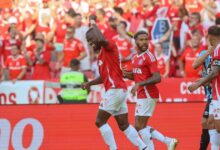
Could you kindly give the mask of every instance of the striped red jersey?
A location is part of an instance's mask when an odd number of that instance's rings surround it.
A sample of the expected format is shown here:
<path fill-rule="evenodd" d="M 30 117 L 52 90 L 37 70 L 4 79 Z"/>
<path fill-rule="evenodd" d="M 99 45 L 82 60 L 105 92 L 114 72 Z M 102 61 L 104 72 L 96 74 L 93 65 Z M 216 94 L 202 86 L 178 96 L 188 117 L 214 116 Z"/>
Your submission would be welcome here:
<path fill-rule="evenodd" d="M 126 85 L 123 79 L 123 77 L 122 72 L 120 68 L 119 55 L 118 49 L 117 48 L 115 43 L 110 40 L 109 41 L 108 46 L 104 48 L 102 48 L 98 57 L 98 64 L 100 76 L 102 80 L 106 91 L 109 89 L 114 88 L 122 89 L 126 89 Z"/>
<path fill-rule="evenodd" d="M 132 63 L 133 69 L 132 71 L 134 75 L 134 79 L 135 83 L 141 82 L 149 79 L 153 74 L 154 73 L 159 71 L 157 67 L 157 62 L 155 56 L 148 50 L 139 55 L 137 54 L 132 57 Z M 151 98 L 159 98 L 159 91 L 156 85 L 149 85 L 147 86 L 140 86 L 137 91 L 137 97 L 138 99 Z"/>

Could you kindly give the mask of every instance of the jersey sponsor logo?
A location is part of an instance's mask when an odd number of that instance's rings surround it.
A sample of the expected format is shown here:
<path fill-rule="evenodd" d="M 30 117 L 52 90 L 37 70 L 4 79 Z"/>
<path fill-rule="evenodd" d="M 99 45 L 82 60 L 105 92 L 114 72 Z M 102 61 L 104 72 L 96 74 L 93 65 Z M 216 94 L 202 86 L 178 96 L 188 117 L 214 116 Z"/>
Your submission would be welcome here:
<path fill-rule="evenodd" d="M 139 68 L 133 68 L 133 73 L 140 74 L 142 74 L 142 70 Z"/>
<path fill-rule="evenodd" d="M 218 66 L 220 66 L 220 60 L 214 60 L 213 63 L 213 65 Z"/>

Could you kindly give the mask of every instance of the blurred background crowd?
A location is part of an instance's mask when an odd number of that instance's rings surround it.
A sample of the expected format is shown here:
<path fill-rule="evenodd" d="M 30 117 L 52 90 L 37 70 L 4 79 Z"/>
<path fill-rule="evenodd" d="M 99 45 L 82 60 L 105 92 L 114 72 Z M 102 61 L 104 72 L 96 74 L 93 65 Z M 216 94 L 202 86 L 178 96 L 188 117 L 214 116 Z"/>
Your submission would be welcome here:
<path fill-rule="evenodd" d="M 10 8 L 0 8 L 0 55 L 1 81 L 10 80 L 14 82 L 18 80 L 45 80 L 58 79 L 61 73 L 70 70 L 69 66 L 72 59 L 78 59 L 80 62 L 80 70 L 86 74 L 89 78 L 94 78 L 98 76 L 97 59 L 97 55 L 89 47 L 85 37 L 85 34 L 89 28 L 91 19 L 96 20 L 97 25 L 104 35 L 108 31 L 118 48 L 121 62 L 121 67 L 131 70 L 131 57 L 136 51 L 136 47 L 132 37 L 135 32 L 139 30 L 147 30 L 149 34 L 149 50 L 154 53 L 158 61 L 158 67 L 163 78 L 172 77 L 179 77 L 196 78 L 201 76 L 201 68 L 194 70 L 192 66 L 193 61 L 198 57 L 200 52 L 208 48 L 207 37 L 207 29 L 214 24 L 220 24 L 220 0 L 134 0 L 38 0 L 13 0 Z M 156 26 L 157 20 L 167 18 L 168 25 L 163 23 L 157 28 Z M 164 30 L 166 32 L 162 35 L 160 30 Z M 168 48 L 165 47 L 168 43 Z"/>

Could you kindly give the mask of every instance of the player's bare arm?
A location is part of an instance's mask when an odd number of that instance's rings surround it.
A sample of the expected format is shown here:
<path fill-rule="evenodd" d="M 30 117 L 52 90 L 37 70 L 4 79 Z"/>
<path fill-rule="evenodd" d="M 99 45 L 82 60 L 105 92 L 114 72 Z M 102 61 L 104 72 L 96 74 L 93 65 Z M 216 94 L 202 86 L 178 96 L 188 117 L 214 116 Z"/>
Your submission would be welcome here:
<path fill-rule="evenodd" d="M 123 77 L 131 80 L 134 80 L 134 76 L 132 72 L 130 71 L 128 71 L 122 68 Z"/>
<path fill-rule="evenodd" d="M 192 66 L 195 70 L 196 69 L 202 65 L 205 61 L 206 58 L 213 52 L 214 48 L 215 47 L 209 47 L 205 54 L 201 57 L 197 58 L 193 63 Z"/>
<path fill-rule="evenodd" d="M 207 77 L 203 78 L 202 79 L 195 82 L 188 87 L 188 89 L 191 93 L 192 92 L 196 90 L 201 86 L 205 85 L 211 81 L 216 77 L 217 77 L 218 73 L 219 75 L 220 70 L 220 66 L 213 66 L 212 65 L 213 69 Z"/>
<path fill-rule="evenodd" d="M 156 84 L 161 82 L 161 77 L 159 72 L 154 72 L 156 73 L 152 73 L 154 74 L 147 80 L 137 83 L 139 86 L 143 86 Z"/>
<path fill-rule="evenodd" d="M 159 72 L 154 72 L 156 73 L 152 73 L 154 74 L 147 80 L 140 82 L 136 83 L 133 87 L 131 91 L 132 95 L 136 95 L 135 94 L 139 86 L 144 86 L 156 84 L 161 82 L 161 77 Z"/>
<path fill-rule="evenodd" d="M 82 89 L 85 89 L 89 91 L 90 90 L 90 86 L 100 84 L 102 83 L 102 81 L 101 77 L 99 77 L 89 82 L 83 83 L 81 86 Z"/>

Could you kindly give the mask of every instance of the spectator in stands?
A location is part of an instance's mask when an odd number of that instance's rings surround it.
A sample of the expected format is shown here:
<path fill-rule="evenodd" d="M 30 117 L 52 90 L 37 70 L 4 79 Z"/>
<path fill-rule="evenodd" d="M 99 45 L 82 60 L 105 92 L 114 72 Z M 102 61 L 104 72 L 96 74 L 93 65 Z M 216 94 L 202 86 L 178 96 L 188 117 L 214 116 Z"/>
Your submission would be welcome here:
<path fill-rule="evenodd" d="M 203 37 L 204 35 L 204 29 L 201 23 L 201 17 L 200 13 L 196 12 L 194 12 L 190 14 L 189 21 L 189 28 L 191 32 L 191 33 L 192 34 L 192 31 L 196 30 L 195 29 L 199 30 L 202 34 Z M 193 35 L 189 35 L 190 36 L 189 38 L 190 40 L 191 36 Z"/>
<path fill-rule="evenodd" d="M 60 82 L 62 90 L 60 94 L 57 96 L 60 103 L 86 103 L 86 99 L 89 91 L 81 89 L 81 84 L 82 84 L 89 81 L 88 80 L 85 74 L 83 74 L 80 70 L 80 61 L 76 59 L 72 59 L 70 62 L 70 66 L 71 70 L 68 72 L 63 73 L 60 77 Z"/>
<path fill-rule="evenodd" d="M 75 32 L 74 37 L 82 43 L 85 49 L 86 54 L 87 56 L 83 59 L 80 61 L 81 66 L 80 67 L 82 71 L 87 71 L 91 69 L 90 54 L 89 46 L 85 36 L 87 31 L 88 31 L 89 27 L 83 24 L 82 21 L 82 15 L 80 13 L 76 13 L 74 17 L 75 23 Z"/>
<path fill-rule="evenodd" d="M 51 78 L 50 71 L 49 63 L 51 58 L 50 51 L 46 50 L 45 43 L 45 38 L 43 34 L 42 33 L 38 33 L 35 38 L 36 43 L 36 47 L 33 51 L 30 59 L 33 66 L 33 70 L 32 79 L 35 80 L 47 80 Z"/>
<path fill-rule="evenodd" d="M 113 38 L 113 42 L 114 40 L 119 51 L 120 59 L 121 63 L 121 67 L 125 69 L 126 70 L 131 71 L 132 69 L 131 58 L 134 52 L 134 49 L 132 49 L 133 47 L 131 42 L 133 42 L 130 40 L 132 39 L 127 36 L 127 38 L 123 35 L 126 35 L 126 31 L 127 25 L 125 21 L 120 21 L 120 24 L 119 22 L 118 28 L 120 28 L 121 32 L 120 32 L 115 36 Z"/>
<path fill-rule="evenodd" d="M 15 44 L 11 45 L 10 44 L 11 50 L 11 55 L 8 56 L 3 66 L 3 71 L 4 73 L 7 69 L 9 72 L 9 79 L 14 83 L 18 80 L 23 80 L 25 79 L 26 67 L 27 67 L 25 58 L 20 54 L 18 53 L 20 53 L 19 46 Z M 2 80 L 8 80 L 7 77 L 3 76 L 2 75 Z"/>
<path fill-rule="evenodd" d="M 182 77 L 194 78 L 198 78 L 201 77 L 201 67 L 195 70 L 192 67 L 193 62 L 194 62 L 199 55 L 199 54 L 204 48 L 201 44 L 202 33 L 201 33 L 199 29 L 195 29 L 197 30 L 193 30 L 192 35 L 192 37 L 190 41 L 190 46 L 189 46 L 185 49 L 183 53 L 180 57 L 179 61 L 180 73 Z"/>
<path fill-rule="evenodd" d="M 157 66 L 160 72 L 161 77 L 165 78 L 168 77 L 170 70 L 170 62 L 169 57 L 164 54 L 163 53 L 163 49 L 161 44 L 159 43 L 157 44 L 155 44 L 155 56 L 157 60 Z"/>
<path fill-rule="evenodd" d="M 100 8 L 101 9 L 96 10 L 97 22 L 98 27 L 101 31 L 103 34 L 108 27 L 108 24 L 107 24 L 105 16 L 105 12 L 104 9 Z"/>
<path fill-rule="evenodd" d="M 18 47 L 20 47 L 22 43 L 22 36 L 20 32 L 18 31 L 16 27 L 9 27 L 8 30 L 8 35 L 3 39 L 2 43 L 2 47 L 3 61 L 5 61 L 10 54 L 11 56 L 11 45 L 18 45 Z"/>
<path fill-rule="evenodd" d="M 64 43 L 64 47 L 63 51 L 59 52 L 58 53 L 58 59 L 57 68 L 61 68 L 61 73 L 63 73 L 67 71 L 70 71 L 69 65 L 71 60 L 74 59 L 78 59 L 79 61 L 85 58 L 87 55 L 85 51 L 85 49 L 83 45 L 80 41 L 75 38 L 74 39 L 75 29 L 73 26 L 68 26 L 67 29 L 66 34 L 66 38 Z"/>

